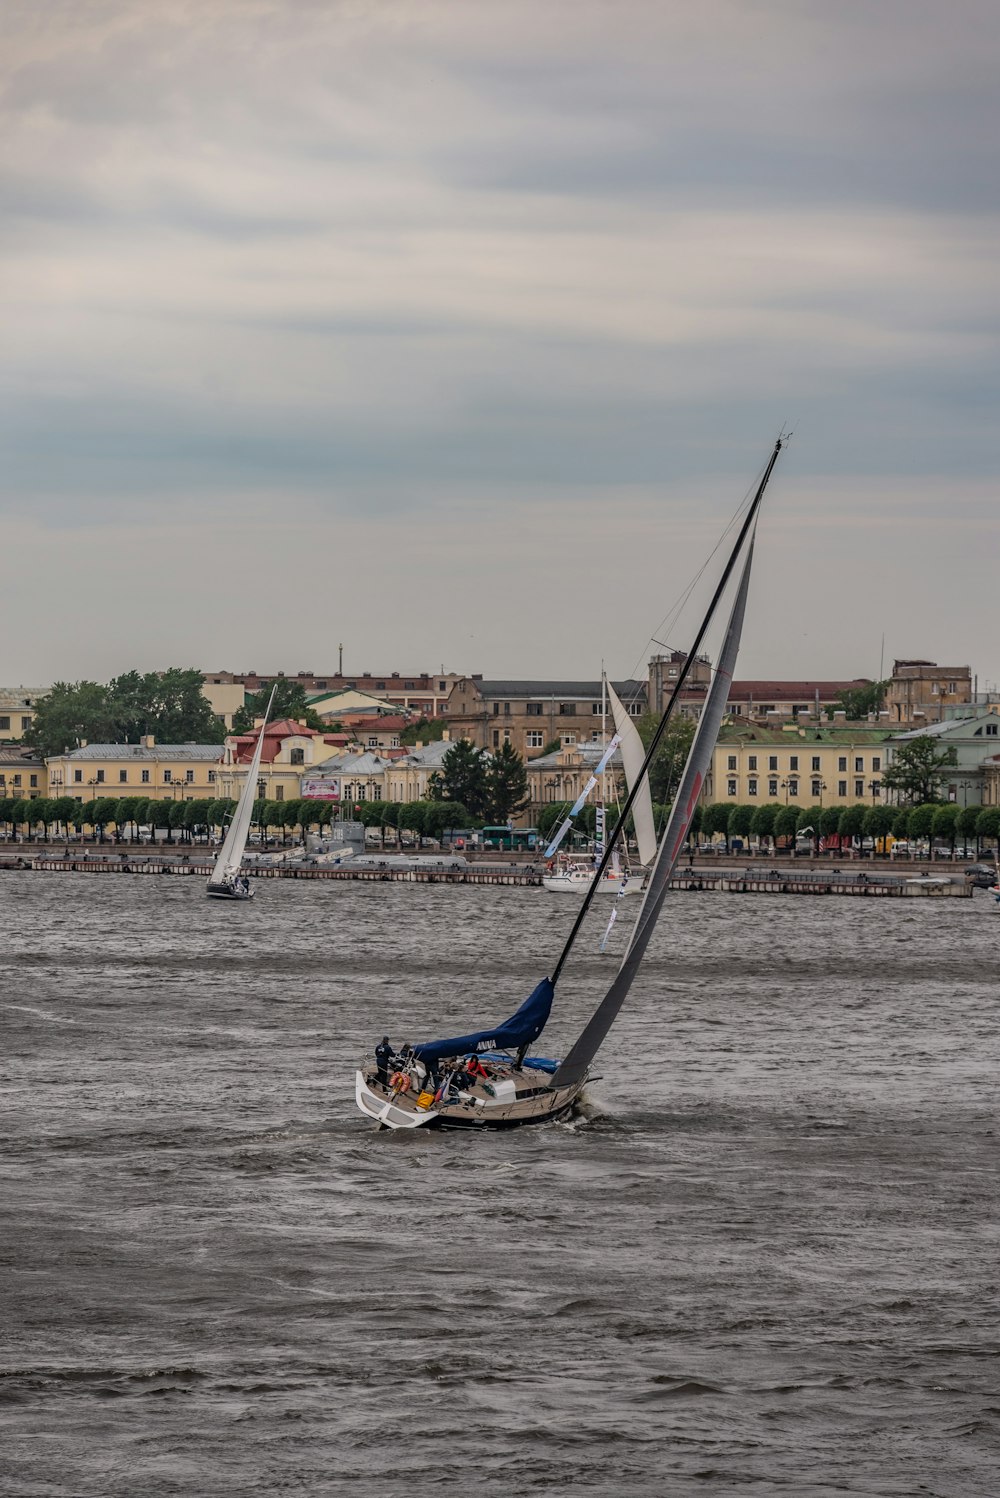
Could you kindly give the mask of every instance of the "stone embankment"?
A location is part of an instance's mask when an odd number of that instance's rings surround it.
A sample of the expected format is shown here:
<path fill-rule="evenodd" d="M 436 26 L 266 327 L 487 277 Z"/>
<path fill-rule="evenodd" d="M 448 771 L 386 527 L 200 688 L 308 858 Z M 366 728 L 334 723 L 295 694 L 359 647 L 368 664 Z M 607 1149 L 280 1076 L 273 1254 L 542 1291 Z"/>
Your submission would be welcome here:
<path fill-rule="evenodd" d="M 860 869 L 857 864 L 833 867 L 804 860 L 769 866 L 722 867 L 717 859 L 696 860 L 677 869 L 671 884 L 674 889 L 688 891 L 717 891 L 722 893 L 835 895 L 854 898 L 903 897 L 971 898 L 973 890 L 960 868 L 913 864 L 906 867 L 874 863 Z M 310 862 L 280 863 L 248 870 L 254 879 L 291 879 L 316 881 L 391 882 L 526 886 L 540 886 L 543 864 L 514 859 L 478 857 L 474 863 L 449 866 L 449 860 L 429 857 L 414 865 L 380 864 L 376 854 L 374 861 L 353 867 L 350 861 L 335 867 Z M 101 847 L 88 850 L 17 846 L 0 851 L 0 870 L 22 869 L 48 874 L 116 874 L 208 878 L 213 860 L 208 854 L 165 849 L 125 851 Z"/>

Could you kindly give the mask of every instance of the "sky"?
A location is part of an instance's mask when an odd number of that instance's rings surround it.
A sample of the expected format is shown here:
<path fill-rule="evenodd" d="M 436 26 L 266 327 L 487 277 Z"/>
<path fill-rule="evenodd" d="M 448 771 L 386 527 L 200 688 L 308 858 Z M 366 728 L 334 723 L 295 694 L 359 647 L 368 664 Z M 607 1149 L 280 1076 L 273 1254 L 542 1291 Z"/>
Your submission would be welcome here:
<path fill-rule="evenodd" d="M 478 671 L 489 677 L 620 677 L 644 671 L 650 649 L 688 644 L 719 538 L 764 466 L 779 430 L 793 430 L 766 497 L 738 676 L 874 678 L 898 656 L 972 665 L 981 688 L 1000 685 L 998 470 L 1000 29 L 993 0 L 688 0 L 10 0 L 0 11 L 0 530 L 6 562 L 0 594 L 0 686 L 111 677 L 132 668 L 332 672 L 342 644 L 345 671 Z"/>

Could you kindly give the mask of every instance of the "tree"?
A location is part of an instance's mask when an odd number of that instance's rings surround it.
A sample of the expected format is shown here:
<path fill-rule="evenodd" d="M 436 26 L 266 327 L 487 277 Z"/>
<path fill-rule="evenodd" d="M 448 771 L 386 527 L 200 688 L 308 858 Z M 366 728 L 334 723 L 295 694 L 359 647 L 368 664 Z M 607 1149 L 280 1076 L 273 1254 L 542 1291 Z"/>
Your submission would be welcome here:
<path fill-rule="evenodd" d="M 10 818 L 16 834 L 19 828 L 27 824 L 30 816 L 30 801 L 19 798 L 12 801 Z"/>
<path fill-rule="evenodd" d="M 273 684 L 275 691 L 274 700 L 270 715 L 272 720 L 291 719 L 319 732 L 329 731 L 329 727 L 307 703 L 306 690 L 300 681 L 279 676 Z M 257 692 L 248 696 L 243 708 L 237 710 L 233 716 L 233 733 L 242 734 L 252 730 L 256 720 L 262 718 L 267 710 L 272 684 L 267 684 Z"/>
<path fill-rule="evenodd" d="M 894 825 L 896 813 L 894 808 L 884 805 L 874 805 L 866 811 L 863 830 L 865 835 L 872 837 L 876 845 L 890 835 Z"/>
<path fill-rule="evenodd" d="M 932 834 L 934 838 L 948 841 L 951 853 L 954 853 L 957 824 L 960 810 L 956 804 L 950 803 L 936 807 L 932 822 Z"/>
<path fill-rule="evenodd" d="M 754 809 L 750 830 L 752 835 L 757 837 L 759 844 L 773 839 L 776 813 L 780 810 L 780 803 L 766 803 Z"/>
<path fill-rule="evenodd" d="M 794 846 L 794 838 L 797 824 L 798 810 L 795 806 L 781 805 L 776 812 L 774 822 L 774 833 L 776 838 L 783 838 L 790 841 L 791 845 Z"/>
<path fill-rule="evenodd" d="M 877 713 L 883 706 L 890 682 L 886 681 L 870 682 L 858 687 L 847 689 L 839 694 L 836 701 L 836 706 L 845 712 L 848 720 L 860 720 L 865 718 L 871 713 Z M 834 709 L 827 709 L 828 716 L 832 717 Z"/>
<path fill-rule="evenodd" d="M 116 737 L 115 719 L 106 687 L 90 681 L 76 683 L 56 682 L 48 694 L 36 702 L 33 721 L 24 736 L 26 742 L 44 758 L 62 754 L 68 749 L 78 747 L 83 739 L 89 742 L 113 742 Z"/>
<path fill-rule="evenodd" d="M 467 740 L 458 740 L 443 757 L 440 771 L 431 777 L 430 799 L 455 801 L 465 805 L 472 819 L 480 819 L 485 815 L 489 796 L 489 785 L 487 775 L 489 756 Z"/>
<path fill-rule="evenodd" d="M 799 811 L 796 824 L 796 837 L 811 836 L 813 847 L 813 855 L 817 853 L 819 840 L 821 833 L 822 806 L 814 805 L 809 807 L 804 807 Z"/>
<path fill-rule="evenodd" d="M 542 838 L 548 840 L 551 833 L 568 811 L 571 803 L 566 801 L 548 803 L 544 805 L 538 815 L 537 821 L 538 831 Z"/>
<path fill-rule="evenodd" d="M 748 805 L 732 805 L 730 809 L 729 817 L 727 823 L 727 831 L 729 838 L 737 837 L 748 838 L 752 829 L 752 824 L 756 809 Z"/>
<path fill-rule="evenodd" d="M 864 823 L 868 808 L 859 802 L 843 808 L 839 815 L 838 830 L 841 839 L 859 837 L 863 835 Z"/>
<path fill-rule="evenodd" d="M 71 796 L 63 796 L 55 799 L 54 805 L 56 825 L 61 825 L 66 832 L 73 817 L 76 804 Z"/>
<path fill-rule="evenodd" d="M 702 820 L 702 831 L 708 838 L 717 833 L 724 833 L 726 837 L 726 844 L 728 852 L 728 826 L 730 807 L 729 803 L 712 803 L 704 809 Z"/>
<path fill-rule="evenodd" d="M 423 831 L 426 812 L 425 804 L 420 802 L 411 802 L 401 806 L 399 815 L 398 826 L 401 832 L 405 830 L 415 833 L 419 837 Z"/>
<path fill-rule="evenodd" d="M 977 839 L 992 839 L 996 841 L 1000 836 L 1000 807 L 985 807 L 979 811 L 976 822 L 976 831 Z"/>
<path fill-rule="evenodd" d="M 469 813 L 461 803 L 449 801 L 428 803 L 424 819 L 424 831 L 426 835 L 440 840 L 445 832 L 468 826 Z"/>
<path fill-rule="evenodd" d="M 93 804 L 93 824 L 98 832 L 98 840 L 103 843 L 106 826 L 115 823 L 115 811 L 117 803 L 114 798 L 103 797 L 96 800 Z"/>
<path fill-rule="evenodd" d="M 901 803 L 911 806 L 937 802 L 944 770 L 956 763 L 956 752 L 953 746 L 939 751 L 932 736 L 924 734 L 913 739 L 900 742 L 895 749 L 892 760 L 882 775 L 883 790 L 895 792 Z"/>
<path fill-rule="evenodd" d="M 976 836 L 976 826 L 980 808 L 974 805 L 972 806 L 964 806 L 958 817 L 957 826 L 958 833 L 963 839 L 967 840 Z M 977 842 L 977 855 L 979 850 Z"/>
<path fill-rule="evenodd" d="M 440 741 L 443 737 L 448 725 L 445 719 L 438 718 L 430 719 L 422 716 L 415 722 L 409 724 L 399 732 L 399 745 L 410 746 L 415 745 L 418 741 L 424 744 Z"/>
<path fill-rule="evenodd" d="M 133 670 L 111 681 L 108 688 L 109 701 L 116 724 L 115 741 L 137 742 L 145 735 L 153 735 L 160 743 L 219 743 L 225 737 L 225 729 L 204 694 L 202 673 L 195 668 L 172 667 L 162 672 L 139 673 Z"/>
<path fill-rule="evenodd" d="M 932 833 L 934 815 L 936 808 L 936 804 L 932 802 L 925 802 L 910 809 L 907 821 L 907 833 L 910 838 L 917 840 L 929 839 Z"/>
<path fill-rule="evenodd" d="M 820 819 L 820 829 L 823 837 L 827 838 L 838 835 L 840 815 L 840 809 L 835 807 L 825 807 L 822 812 Z"/>
<path fill-rule="evenodd" d="M 527 774 L 523 760 L 510 743 L 506 741 L 487 764 L 486 772 L 485 815 L 490 822 L 504 823 L 526 808 L 529 802 Z M 459 797 L 451 796 L 447 799 L 459 801 Z"/>
<path fill-rule="evenodd" d="M 653 802 L 670 803 L 679 785 L 696 727 L 694 719 L 686 717 L 674 717 L 668 724 L 649 772 L 650 792 Z M 660 720 L 658 714 L 646 713 L 638 720 L 637 727 L 644 746 L 648 749 Z"/>

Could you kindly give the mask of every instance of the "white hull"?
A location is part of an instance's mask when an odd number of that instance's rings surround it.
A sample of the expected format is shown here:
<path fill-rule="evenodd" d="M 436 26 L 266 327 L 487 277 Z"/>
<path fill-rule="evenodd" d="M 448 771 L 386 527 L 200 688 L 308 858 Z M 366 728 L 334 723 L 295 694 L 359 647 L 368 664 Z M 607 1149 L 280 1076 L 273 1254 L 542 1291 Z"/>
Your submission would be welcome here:
<path fill-rule="evenodd" d="M 569 1087 L 553 1089 L 543 1083 L 540 1075 L 527 1068 L 518 1074 L 519 1095 L 511 1099 L 494 1098 L 478 1085 L 447 1103 L 420 1108 L 415 1092 L 397 1093 L 382 1087 L 374 1071 L 358 1070 L 356 1074 L 356 1101 L 361 1111 L 379 1126 L 393 1130 L 404 1130 L 425 1127 L 477 1129 L 507 1128 L 554 1121 L 569 1114 L 579 1099 L 586 1079 Z"/>
<path fill-rule="evenodd" d="M 567 871 L 543 876 L 542 887 L 552 892 L 584 895 L 593 883 L 594 874 L 591 869 Z M 631 877 L 626 881 L 621 874 L 606 873 L 601 880 L 598 893 L 616 895 L 622 894 L 627 895 L 641 894 L 644 880 L 641 876 Z"/>

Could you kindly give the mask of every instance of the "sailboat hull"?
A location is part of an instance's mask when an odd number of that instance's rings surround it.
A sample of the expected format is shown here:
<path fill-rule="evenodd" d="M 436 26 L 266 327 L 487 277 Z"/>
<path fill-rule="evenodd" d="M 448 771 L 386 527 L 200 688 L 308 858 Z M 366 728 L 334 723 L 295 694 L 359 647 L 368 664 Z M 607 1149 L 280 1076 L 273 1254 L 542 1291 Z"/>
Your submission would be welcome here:
<path fill-rule="evenodd" d="M 414 1093 L 399 1093 L 385 1087 L 377 1080 L 377 1073 L 359 1070 L 356 1074 L 356 1100 L 361 1111 L 381 1127 L 396 1130 L 420 1128 L 479 1130 L 506 1129 L 557 1121 L 570 1115 L 578 1103 L 586 1079 L 571 1086 L 556 1089 L 537 1085 L 525 1075 L 520 1095 L 508 1100 L 495 1099 L 479 1086 L 446 1104 L 421 1108 Z"/>
<path fill-rule="evenodd" d="M 253 898 L 254 890 L 252 886 L 246 890 L 236 890 L 230 885 L 210 883 L 207 888 L 207 893 L 210 898 L 238 901 L 243 901 Z"/>
<path fill-rule="evenodd" d="M 591 869 L 572 870 L 542 876 L 542 887 L 551 892 L 584 895 L 593 883 L 594 875 Z M 639 895 L 643 888 L 643 881 L 641 877 L 625 880 L 620 876 L 605 873 L 600 882 L 598 893 L 615 895 Z"/>

